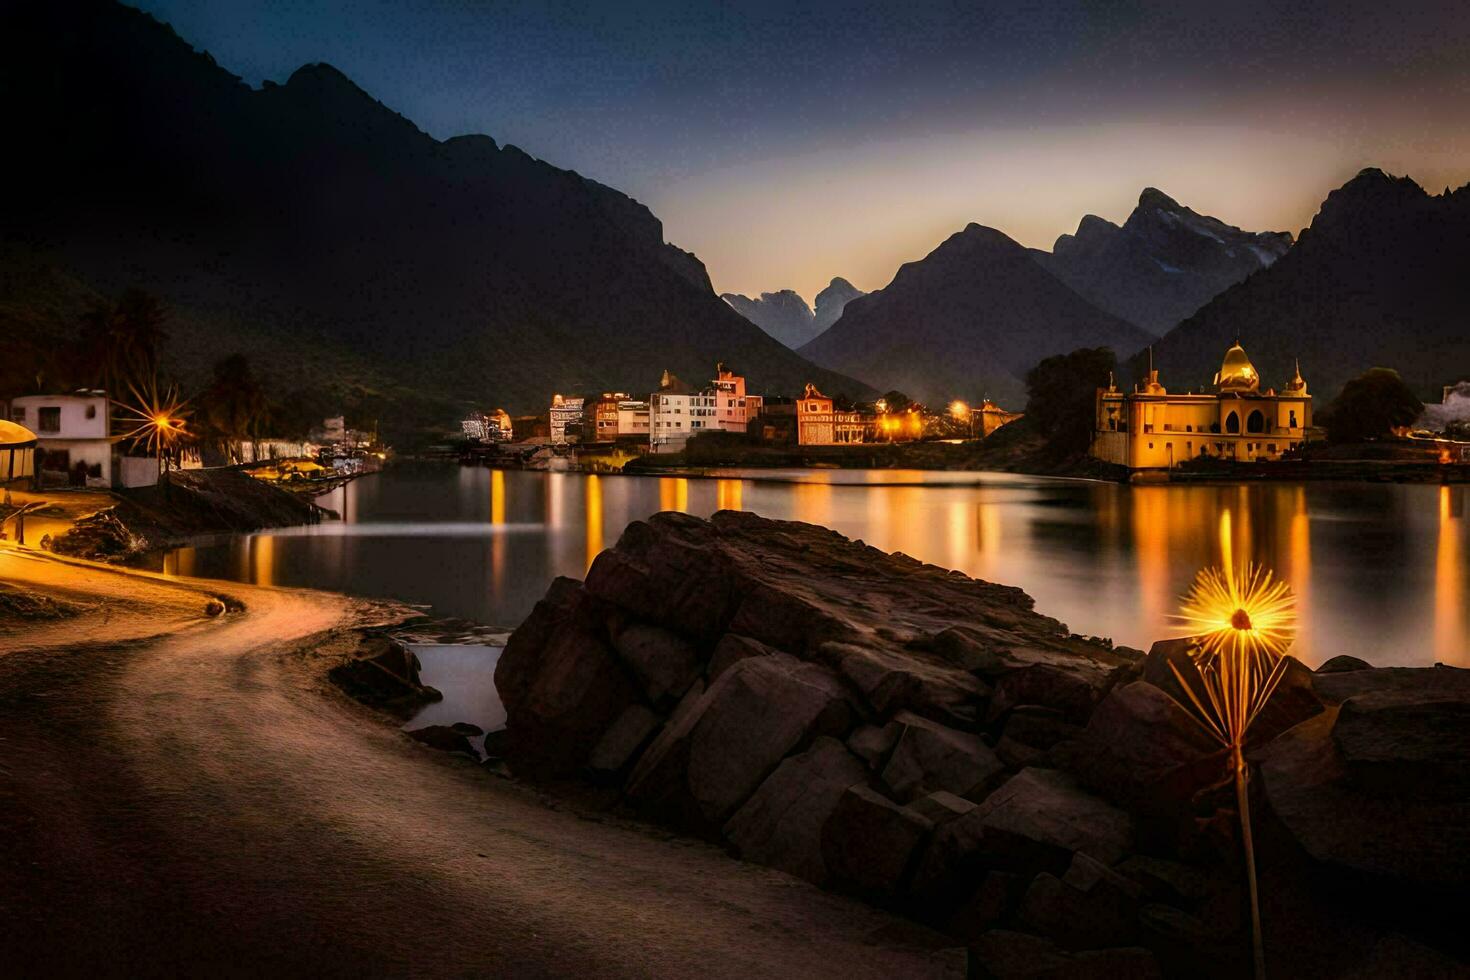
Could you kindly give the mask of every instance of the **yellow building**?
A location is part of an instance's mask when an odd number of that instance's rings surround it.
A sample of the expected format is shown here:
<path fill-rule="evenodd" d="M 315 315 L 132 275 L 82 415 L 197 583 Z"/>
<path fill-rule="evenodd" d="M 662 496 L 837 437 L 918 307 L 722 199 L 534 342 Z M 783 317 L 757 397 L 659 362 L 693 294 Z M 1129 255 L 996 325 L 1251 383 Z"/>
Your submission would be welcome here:
<path fill-rule="evenodd" d="M 1150 369 L 1147 381 L 1130 392 L 1119 392 L 1114 384 L 1097 389 L 1095 424 L 1091 453 L 1097 458 L 1134 469 L 1167 468 L 1201 456 L 1247 461 L 1279 459 L 1282 453 L 1301 444 L 1312 421 L 1311 397 L 1298 369 L 1279 394 L 1273 388 L 1261 392 L 1259 375 L 1239 343 L 1228 350 L 1211 393 L 1170 394 L 1158 380 L 1158 371 Z"/>

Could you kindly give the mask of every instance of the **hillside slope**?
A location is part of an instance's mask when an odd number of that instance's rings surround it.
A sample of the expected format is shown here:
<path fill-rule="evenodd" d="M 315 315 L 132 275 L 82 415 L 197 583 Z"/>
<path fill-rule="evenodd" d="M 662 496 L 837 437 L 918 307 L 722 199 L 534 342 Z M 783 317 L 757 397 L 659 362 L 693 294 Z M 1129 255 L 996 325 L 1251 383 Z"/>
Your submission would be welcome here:
<path fill-rule="evenodd" d="M 1024 374 L 1042 358 L 1082 347 L 1108 346 L 1125 355 L 1149 341 L 1148 333 L 1095 307 L 1040 266 L 1027 249 L 1000 232 L 974 223 L 952 236 L 922 260 L 905 264 L 885 289 L 849 301 L 837 323 L 799 351 L 819 364 L 885 388 L 894 388 L 935 405 L 957 397 L 974 401 L 986 396 L 1013 407 L 1024 403 Z"/>
<path fill-rule="evenodd" d="M 267 379 L 388 397 L 427 390 L 436 401 L 416 409 L 446 422 L 462 404 L 502 404 L 514 411 L 540 410 L 554 391 L 651 390 L 665 367 L 692 379 L 706 378 L 720 359 L 746 373 L 755 392 L 799 390 L 805 382 L 859 390 L 862 386 L 813 367 L 739 316 L 715 295 L 700 260 L 664 241 L 661 222 L 641 204 L 610 188 L 478 135 L 437 141 L 373 99 L 330 65 L 305 65 L 284 84 L 251 89 L 147 15 L 115 3 L 72 1 L 7 8 L 0 26 L 0 104 L 19 152 L 4 154 L 5 238 L 104 295 L 137 285 L 159 294 L 176 312 L 170 357 L 186 375 L 197 378 L 213 358 L 239 349 L 253 355 Z"/>

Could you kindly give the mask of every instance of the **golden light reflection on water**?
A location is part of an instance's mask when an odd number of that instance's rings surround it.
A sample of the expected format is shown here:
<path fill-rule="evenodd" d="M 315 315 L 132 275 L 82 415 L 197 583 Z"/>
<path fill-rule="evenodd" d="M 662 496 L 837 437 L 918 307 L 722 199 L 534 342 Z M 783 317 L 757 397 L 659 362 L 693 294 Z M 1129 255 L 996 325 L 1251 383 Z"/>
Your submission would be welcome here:
<path fill-rule="evenodd" d="M 1439 498 L 1439 524 L 1436 549 L 1434 623 L 1434 643 L 1435 659 L 1440 662 L 1458 663 L 1465 657 L 1463 616 L 1464 590 L 1462 576 L 1461 540 L 1463 513 L 1463 489 L 1441 486 Z"/>
<path fill-rule="evenodd" d="M 586 567 L 589 568 L 596 557 L 603 549 L 603 503 L 602 484 L 598 475 L 588 475 L 585 484 L 586 505 L 585 512 L 586 538 Z"/>
<path fill-rule="evenodd" d="M 660 511 L 671 511 L 688 512 L 688 478 L 680 478 L 660 477 L 659 481 Z"/>
<path fill-rule="evenodd" d="M 717 510 L 743 510 L 742 501 L 743 486 L 741 480 L 719 479 L 716 486 Z"/>
<path fill-rule="evenodd" d="M 501 624 L 517 623 L 554 575 L 582 576 L 592 559 L 619 536 L 627 523 L 664 509 L 706 516 L 717 509 L 753 509 L 764 516 L 822 524 L 881 548 L 1027 590 L 1042 611 L 1076 630 L 1143 647 L 1172 632 L 1168 617 L 1198 568 L 1220 563 L 1227 549 L 1237 564 L 1252 559 L 1268 564 L 1298 594 L 1300 627 L 1293 653 L 1310 665 L 1342 652 L 1385 664 L 1467 662 L 1467 553 L 1463 487 L 1338 488 L 1312 485 L 1080 486 L 1002 478 L 945 486 L 910 482 L 902 474 L 846 485 L 806 473 L 800 482 L 755 482 L 735 476 L 693 484 L 685 477 L 642 478 L 492 470 L 455 478 L 450 498 L 426 493 L 423 480 L 353 483 L 340 504 L 353 521 L 274 536 L 257 534 L 178 550 L 164 557 L 165 572 L 271 584 L 325 587 L 459 606 L 454 613 Z M 347 527 L 359 519 L 365 524 L 415 525 L 409 534 Z M 487 492 L 490 529 L 455 531 L 454 521 L 485 521 Z M 487 579 L 479 589 L 465 589 L 466 579 Z M 404 518 L 418 507 L 427 519 Z"/>
<path fill-rule="evenodd" d="M 275 540 L 273 536 L 266 534 L 251 535 L 250 542 L 252 581 L 257 585 L 270 586 L 275 584 Z"/>

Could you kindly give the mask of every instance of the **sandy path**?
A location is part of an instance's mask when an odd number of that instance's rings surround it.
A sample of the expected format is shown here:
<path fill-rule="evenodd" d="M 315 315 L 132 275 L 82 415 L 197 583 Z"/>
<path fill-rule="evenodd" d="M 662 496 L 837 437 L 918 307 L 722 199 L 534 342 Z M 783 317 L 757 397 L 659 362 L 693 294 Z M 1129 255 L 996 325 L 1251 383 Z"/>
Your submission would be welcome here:
<path fill-rule="evenodd" d="M 99 607 L 66 625 L 0 632 L 0 949 L 19 952 L 20 963 L 54 972 L 480 976 L 935 976 L 961 969 L 955 954 L 922 950 L 923 930 L 777 873 L 731 860 L 714 848 L 546 806 L 529 791 L 415 744 L 321 684 L 319 667 L 296 651 L 365 614 L 361 604 L 329 594 L 167 580 L 28 558 L 0 549 L 0 580 L 88 595 Z M 203 600 L 214 593 L 229 596 L 246 607 L 214 621 L 202 616 Z"/>

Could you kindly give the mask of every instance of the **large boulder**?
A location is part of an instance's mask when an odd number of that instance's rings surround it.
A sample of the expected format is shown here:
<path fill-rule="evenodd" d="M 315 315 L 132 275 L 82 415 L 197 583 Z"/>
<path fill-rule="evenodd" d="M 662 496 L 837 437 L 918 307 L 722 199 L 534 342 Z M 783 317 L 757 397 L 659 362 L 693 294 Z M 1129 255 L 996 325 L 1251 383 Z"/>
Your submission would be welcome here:
<path fill-rule="evenodd" d="M 703 672 L 702 659 L 691 643 L 670 630 L 643 623 L 632 623 L 617 630 L 613 635 L 612 646 L 637 679 L 646 698 L 652 704 L 669 703 L 678 699 Z"/>
<path fill-rule="evenodd" d="M 568 614 L 551 629 L 539 651 L 525 645 L 504 652 L 495 677 L 507 712 L 507 739 L 510 765 L 517 774 L 541 779 L 565 776 L 582 769 L 605 732 L 640 695 L 634 681 L 603 637 L 598 622 L 588 614 L 587 603 L 578 596 Z M 503 663 L 512 653 L 526 665 L 514 674 L 514 683 L 501 685 Z"/>
<path fill-rule="evenodd" d="M 1067 766 L 1086 786 L 1120 804 L 1153 815 L 1169 815 L 1187 803 L 1196 791 L 1225 777 L 1227 773 L 1225 750 L 1182 705 L 1158 686 L 1143 680 L 1116 687 L 1100 704 L 1081 733 L 1067 748 Z"/>
<path fill-rule="evenodd" d="M 824 825 L 822 836 L 822 853 L 827 869 L 838 886 L 881 902 L 901 894 L 916 853 L 933 825 L 928 819 L 912 809 L 900 806 L 869 787 L 860 784 L 849 787 Z"/>
<path fill-rule="evenodd" d="M 1413 691 L 1380 691 L 1355 696 L 1343 702 L 1332 735 L 1352 783 L 1377 795 L 1414 799 L 1470 800 L 1470 697 Z"/>
<path fill-rule="evenodd" d="M 822 854 L 822 830 L 847 788 L 864 782 L 868 768 L 838 740 L 822 735 L 804 753 L 786 758 L 727 823 L 723 831 L 742 858 L 783 870 L 820 885 L 829 878 Z"/>
<path fill-rule="evenodd" d="M 1130 815 L 1082 789 L 1070 776 L 1055 770 L 1028 768 L 1017 774 L 992 793 L 976 810 L 950 825 L 974 822 L 982 829 L 988 851 L 999 858 L 1014 850 L 1013 858 L 1041 858 L 1037 865 L 1066 868 L 1075 853 L 1081 852 L 1107 865 L 1118 862 L 1129 850 L 1133 842 L 1134 827 Z"/>
<path fill-rule="evenodd" d="M 893 719 L 899 731 L 897 740 L 882 771 L 881 779 L 897 799 L 908 802 L 938 790 L 945 790 L 964 798 L 980 794 L 1005 771 L 1005 767 L 978 735 L 953 729 L 906 711 L 900 711 Z"/>
<path fill-rule="evenodd" d="M 1406 788 L 1403 792 L 1387 795 L 1357 784 L 1333 734 L 1343 708 L 1333 707 L 1282 735 L 1260 753 L 1260 768 L 1266 798 L 1272 811 L 1313 860 L 1373 882 L 1376 892 L 1390 886 L 1412 896 L 1426 889 L 1463 889 L 1470 878 L 1470 849 L 1463 843 L 1470 838 L 1470 798 L 1444 798 L 1437 787 Z M 1364 746 L 1372 744 L 1366 731 L 1357 731 L 1349 741 Z M 1391 765 L 1383 754 L 1375 753 L 1373 769 Z M 1366 728 L 1368 718 L 1359 719 Z"/>
<path fill-rule="evenodd" d="M 1247 745 L 1263 745 L 1293 726 L 1319 713 L 1324 707 L 1315 685 L 1319 677 L 1293 657 L 1285 658 L 1285 671 L 1275 690 L 1255 719 L 1247 733 Z M 1190 685 L 1194 697 L 1207 704 L 1209 700 L 1200 684 L 1190 654 L 1192 640 L 1180 638 L 1156 642 L 1142 664 L 1141 679 L 1159 688 L 1181 705 L 1190 705 L 1194 702 L 1179 681 L 1182 676 Z"/>
<path fill-rule="evenodd" d="M 1028 927 L 1070 949 L 1093 949 L 1131 945 L 1137 938 L 1138 901 L 1141 891 L 1140 886 L 1080 852 L 1061 878 L 1048 873 L 1039 874 L 1027 889 L 1018 916 Z"/>
<path fill-rule="evenodd" d="M 646 811 L 667 817 L 695 830 L 719 829 L 786 756 L 818 735 L 844 736 L 851 725 L 851 710 L 840 682 L 822 667 L 782 654 L 742 659 L 723 672 L 684 715 L 669 724 L 640 759 L 629 780 L 629 796 Z"/>
<path fill-rule="evenodd" d="M 380 634 L 370 634 L 363 638 L 352 657 L 332 667 L 328 673 L 329 678 L 350 696 L 363 703 L 404 718 L 410 717 L 425 704 L 440 700 L 443 696 L 436 689 L 422 684 L 419 672 L 419 661 L 410 648 L 399 640 Z"/>

